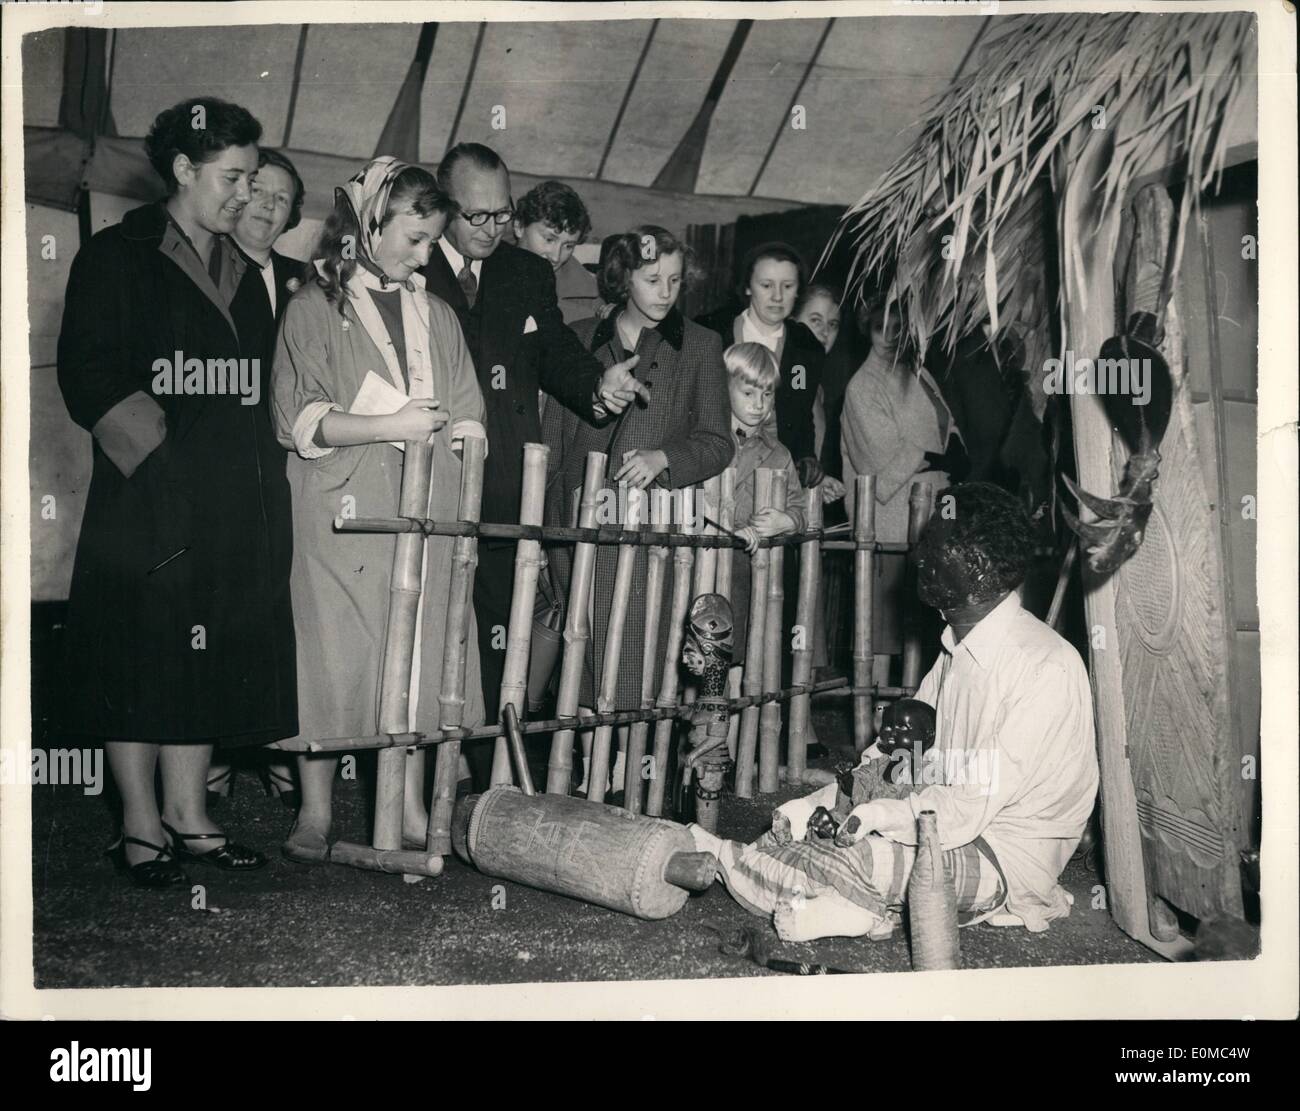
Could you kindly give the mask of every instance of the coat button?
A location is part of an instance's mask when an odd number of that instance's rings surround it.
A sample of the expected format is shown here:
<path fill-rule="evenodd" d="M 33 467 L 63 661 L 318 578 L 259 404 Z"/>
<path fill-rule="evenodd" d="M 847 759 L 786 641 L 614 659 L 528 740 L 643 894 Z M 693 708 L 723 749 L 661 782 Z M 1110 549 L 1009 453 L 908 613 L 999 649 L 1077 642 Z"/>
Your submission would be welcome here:
<path fill-rule="evenodd" d="M 517 403 L 515 407 L 516 412 L 521 415 L 525 413 L 526 409 L 525 405 L 521 403 Z"/>
<path fill-rule="evenodd" d="M 651 363 L 651 369 L 657 369 L 659 364 L 655 361 Z"/>

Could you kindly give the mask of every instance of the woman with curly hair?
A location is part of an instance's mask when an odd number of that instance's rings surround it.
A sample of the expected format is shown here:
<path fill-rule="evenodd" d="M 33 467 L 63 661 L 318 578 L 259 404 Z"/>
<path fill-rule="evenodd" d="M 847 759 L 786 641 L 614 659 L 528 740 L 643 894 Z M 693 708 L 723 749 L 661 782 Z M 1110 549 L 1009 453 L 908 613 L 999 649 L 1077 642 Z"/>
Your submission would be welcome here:
<path fill-rule="evenodd" d="M 336 757 L 310 758 L 302 750 L 314 738 L 375 734 L 395 536 L 380 534 L 336 534 L 331 521 L 350 510 L 361 516 L 394 516 L 398 512 L 404 441 L 426 440 L 434 446 L 429 516 L 446 521 L 457 516 L 461 470 L 459 447 L 465 436 L 484 437 L 484 404 L 458 322 L 449 306 L 427 293 L 417 269 L 426 264 L 453 207 L 429 173 L 386 156 L 372 161 L 336 193 L 335 207 L 325 224 L 314 264 L 316 279 L 288 303 L 278 343 L 273 375 L 273 410 L 280 442 L 292 452 L 288 464 L 294 523 L 292 590 L 298 649 L 300 732 L 281 746 L 298 751 L 302 804 L 294 829 L 282 850 L 290 860 L 318 863 L 327 857 Z M 453 538 L 430 537 L 426 544 L 420 624 L 410 698 L 411 730 L 436 730 Z M 423 759 L 408 757 L 403 838 L 423 845 L 428 814 L 423 794 Z M 483 715 L 476 655 L 469 653 L 465 686 L 465 725 L 481 723 Z M 386 416 L 356 413 L 358 393 L 370 378 L 367 389 L 395 399 Z"/>
<path fill-rule="evenodd" d="M 259 745 L 295 732 L 293 628 L 287 593 L 273 590 L 277 447 L 259 433 L 260 368 L 231 308 L 247 264 L 228 238 L 250 198 L 262 126 L 245 108 L 205 96 L 177 104 L 157 116 L 144 146 L 166 189 L 166 199 L 132 210 L 83 246 L 72 264 L 58 349 L 58 380 L 70 416 L 93 436 L 93 468 L 72 578 L 67 623 L 69 689 L 63 705 L 66 732 L 102 739 L 123 806 L 122 834 L 111 851 L 138 886 L 161 887 L 188 882 L 180 859 L 231 870 L 261 867 L 263 854 L 230 841 L 206 813 L 205 781 L 213 745 Z M 161 804 L 154 787 L 161 771 Z"/>
<path fill-rule="evenodd" d="M 588 452 L 605 452 L 609 459 L 606 488 L 615 492 L 620 485 L 647 491 L 652 485 L 673 490 L 697 484 L 720 473 L 733 459 L 728 381 L 718 335 L 684 318 L 676 304 L 691 270 L 688 248 L 663 227 L 644 225 L 605 243 L 599 283 L 602 299 L 617 306 L 608 315 L 577 322 L 572 329 L 606 368 L 637 354 L 637 375 L 651 395 L 648 404 L 630 406 L 619 418 L 594 425 L 561 406 L 547 405 L 543 433 L 550 452 L 546 510 L 550 524 L 571 524 Z M 602 671 L 618 549 L 603 545 L 596 554 L 592 632 L 580 702 L 594 708 L 596 679 Z M 622 653 L 614 708 L 632 710 L 641 706 L 642 652 L 630 649 Z M 634 592 L 627 611 L 623 644 L 637 647 L 645 642 L 644 593 Z M 556 586 L 567 589 L 570 565 L 567 551 L 553 553 Z M 633 581 L 645 580 L 647 549 L 639 546 Z M 622 750 L 614 768 L 614 783 L 620 783 Z"/>

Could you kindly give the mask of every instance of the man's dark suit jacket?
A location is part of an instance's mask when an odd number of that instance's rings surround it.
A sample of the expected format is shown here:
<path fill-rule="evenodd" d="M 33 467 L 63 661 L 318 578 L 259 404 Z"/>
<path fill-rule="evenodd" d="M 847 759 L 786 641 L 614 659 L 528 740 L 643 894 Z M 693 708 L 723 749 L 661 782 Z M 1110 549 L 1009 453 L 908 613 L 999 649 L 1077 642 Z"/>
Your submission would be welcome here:
<path fill-rule="evenodd" d="M 823 348 L 809 328 L 797 321 L 787 318 L 785 339 L 780 362 L 780 380 L 777 387 L 774 406 L 778 440 L 789 450 L 796 464 L 803 458 L 816 455 L 813 410 L 816 395 L 821 383 L 825 356 Z M 697 318 L 698 323 L 716 332 L 722 339 L 724 350 L 736 342 L 735 325 L 737 317 L 744 307 L 729 306 Z M 796 389 L 793 384 L 795 366 L 803 366 L 802 388 Z"/>
<path fill-rule="evenodd" d="M 463 291 L 442 249 L 435 245 L 429 263 L 422 270 L 428 291 L 452 306 L 461 323 L 486 404 L 488 450 L 483 487 L 482 520 L 517 524 L 519 517 L 524 443 L 542 443 L 538 401 L 539 388 L 588 421 L 593 420 L 592 403 L 603 368 L 563 323 L 552 268 L 544 259 L 504 242 L 482 264 L 474 309 L 470 310 Z"/>

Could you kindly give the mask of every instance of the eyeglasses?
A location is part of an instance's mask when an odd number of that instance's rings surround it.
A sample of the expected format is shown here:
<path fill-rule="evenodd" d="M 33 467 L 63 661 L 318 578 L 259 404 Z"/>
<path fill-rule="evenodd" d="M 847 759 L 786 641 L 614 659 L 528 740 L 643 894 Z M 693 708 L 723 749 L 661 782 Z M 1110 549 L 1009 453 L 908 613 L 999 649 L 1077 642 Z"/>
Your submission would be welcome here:
<path fill-rule="evenodd" d="M 490 212 L 486 211 L 467 212 L 462 210 L 458 212 L 459 216 L 473 227 L 481 227 L 491 219 L 496 226 L 502 226 L 511 221 L 514 215 L 513 202 L 509 208 Z"/>

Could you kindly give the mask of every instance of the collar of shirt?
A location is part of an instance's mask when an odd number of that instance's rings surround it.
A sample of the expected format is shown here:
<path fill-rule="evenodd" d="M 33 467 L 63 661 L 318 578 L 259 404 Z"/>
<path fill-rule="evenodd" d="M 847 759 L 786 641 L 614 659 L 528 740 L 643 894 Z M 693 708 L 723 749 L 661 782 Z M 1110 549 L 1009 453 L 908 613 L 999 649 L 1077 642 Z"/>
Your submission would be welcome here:
<path fill-rule="evenodd" d="M 774 327 L 765 324 L 754 317 L 750 309 L 746 308 L 741 315 L 741 326 L 742 342 L 756 342 L 766 347 L 775 354 L 785 328 L 784 322 Z"/>
<path fill-rule="evenodd" d="M 465 258 L 444 235 L 438 242 L 455 276 L 459 276 L 466 262 Z M 470 260 L 470 269 L 476 280 L 480 279 L 483 260 Z"/>
<path fill-rule="evenodd" d="M 955 638 L 951 625 L 946 626 L 941 635 L 941 644 L 950 655 L 955 655 L 958 650 L 964 649 L 976 663 L 983 667 L 987 666 L 994 651 L 1006 643 L 1006 630 L 1017 618 L 1022 608 L 1016 591 L 1012 590 L 997 606 L 982 618 L 959 643 Z"/>

